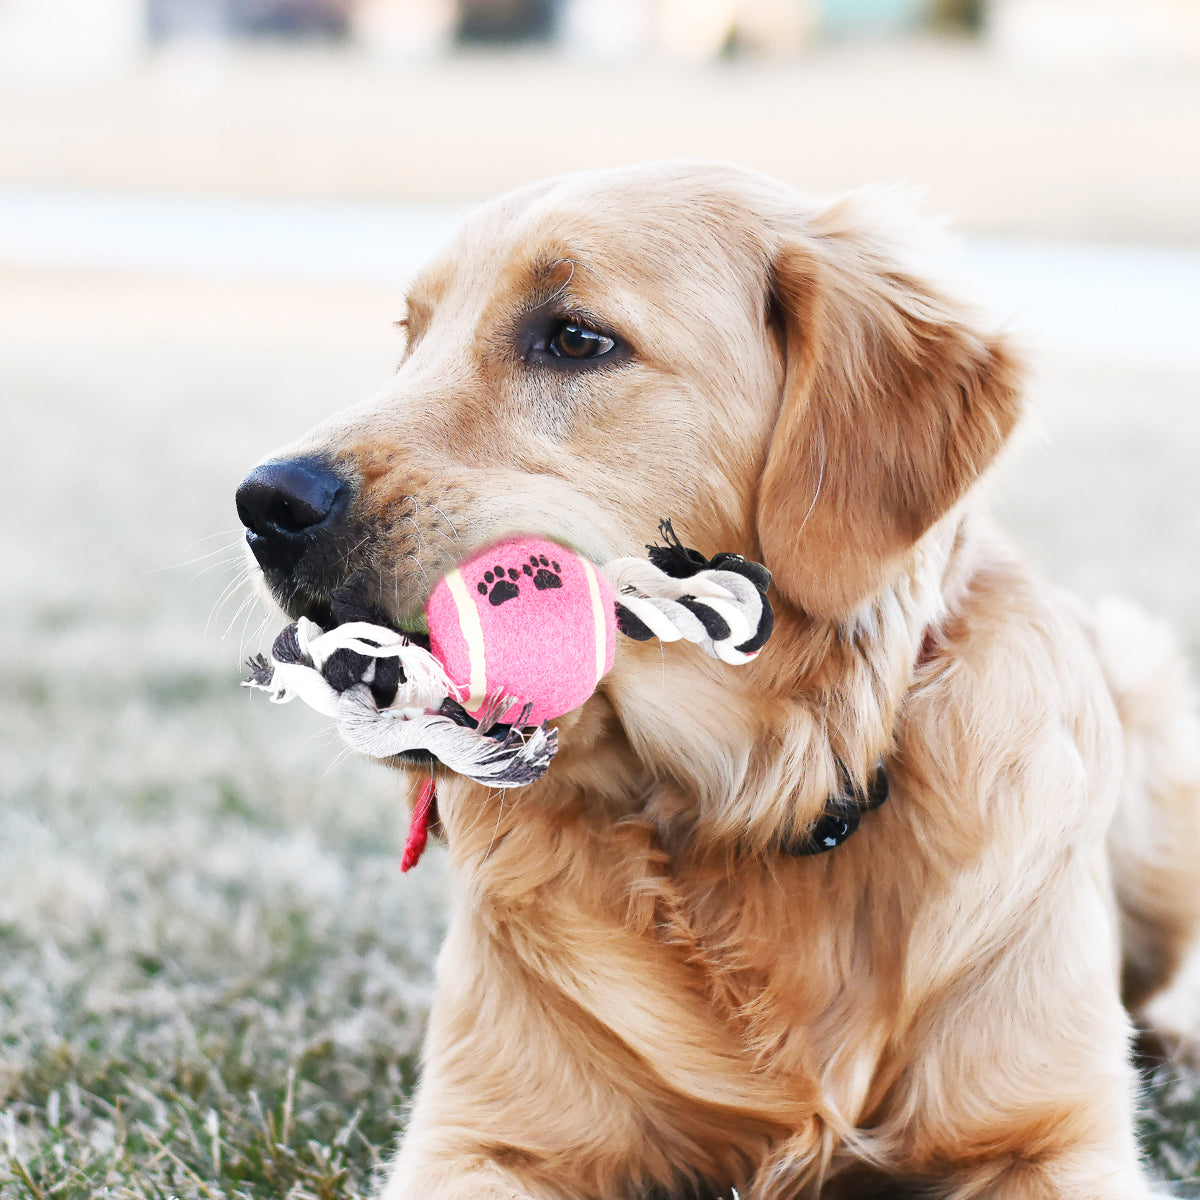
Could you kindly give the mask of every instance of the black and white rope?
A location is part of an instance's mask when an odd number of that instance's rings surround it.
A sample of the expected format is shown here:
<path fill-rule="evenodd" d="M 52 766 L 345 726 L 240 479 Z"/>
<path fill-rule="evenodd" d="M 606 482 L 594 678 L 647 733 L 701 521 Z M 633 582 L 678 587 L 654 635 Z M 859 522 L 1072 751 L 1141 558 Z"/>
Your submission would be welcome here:
<path fill-rule="evenodd" d="M 513 705 L 510 698 L 500 697 L 475 721 L 459 705 L 462 694 L 430 651 L 387 627 L 363 621 L 349 622 L 327 631 L 303 617 L 277 636 L 269 661 L 261 656 L 252 662 L 252 674 L 245 685 L 266 691 L 274 703 L 286 703 L 297 698 L 336 721 L 339 734 L 352 748 L 380 760 L 411 753 L 430 754 L 455 771 L 489 786 L 504 788 L 528 784 L 543 775 L 557 749 L 557 731 L 545 726 L 525 730 L 523 721 L 501 726 L 496 718 Z M 395 679 L 382 694 L 379 681 L 390 661 L 398 667 Z"/>
<path fill-rule="evenodd" d="M 514 722 L 502 724 L 498 718 L 514 706 L 513 697 L 496 696 L 477 720 L 462 707 L 466 689 L 454 684 L 439 661 L 414 639 L 367 618 L 361 605 L 343 598 L 334 615 L 342 621 L 329 631 L 304 617 L 284 629 L 276 639 L 269 658 L 256 656 L 244 685 L 266 691 L 275 704 L 298 699 L 337 722 L 339 733 L 350 746 L 374 758 L 431 755 L 455 771 L 493 787 L 512 787 L 532 782 L 545 772 L 557 749 L 557 731 L 545 725 L 527 729 L 528 705 Z M 714 658 L 734 665 L 752 661 L 771 633 L 773 617 L 766 595 L 771 577 L 763 566 L 726 553 L 709 560 L 681 544 L 667 520 L 659 526 L 666 545 L 648 547 L 650 559 L 628 558 L 613 561 L 603 568 L 617 595 L 617 623 L 622 632 L 635 640 L 690 641 Z"/>
<path fill-rule="evenodd" d="M 604 570 L 618 597 L 618 617 L 623 632 L 637 639 L 640 630 L 619 611 L 623 608 L 649 635 L 667 643 L 682 639 L 696 644 L 704 653 L 734 666 L 754 660 L 762 644 L 755 642 L 766 604 L 765 596 L 743 575 L 727 570 L 705 570 L 685 579 L 674 578 L 644 559 L 629 558 L 612 561 Z"/>
<path fill-rule="evenodd" d="M 773 614 L 767 595 L 772 576 L 764 566 L 735 554 L 721 553 L 710 560 L 680 542 L 669 520 L 663 520 L 659 528 L 664 545 L 647 546 L 649 558 L 622 558 L 609 563 L 604 570 L 618 597 L 617 620 L 622 632 L 636 640 L 691 641 L 707 654 L 731 665 L 741 665 L 754 659 L 768 639 L 773 629 Z"/>
<path fill-rule="evenodd" d="M 414 716 L 439 707 L 449 697 L 460 697 L 460 691 L 434 656 L 406 636 L 381 625 L 363 621 L 348 622 L 327 631 L 304 617 L 283 630 L 274 643 L 269 663 L 260 657 L 251 664 L 255 671 L 245 685 L 266 691 L 274 703 L 286 703 L 297 697 L 317 711 L 335 719 L 339 714 L 341 697 L 352 685 L 376 683 L 381 661 L 394 659 L 400 671 L 391 698 L 379 696 L 377 687 L 373 699 L 377 709 Z M 347 657 L 336 658 L 343 650 L 364 660 L 347 678 L 339 678 L 331 664 L 345 665 Z"/>

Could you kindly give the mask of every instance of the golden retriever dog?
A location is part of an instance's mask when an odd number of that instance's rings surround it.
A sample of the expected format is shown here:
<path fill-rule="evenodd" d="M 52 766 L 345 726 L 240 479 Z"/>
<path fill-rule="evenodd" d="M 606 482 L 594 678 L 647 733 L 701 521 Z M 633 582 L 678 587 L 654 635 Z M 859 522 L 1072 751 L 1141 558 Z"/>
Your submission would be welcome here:
<path fill-rule="evenodd" d="M 588 703 L 559 721 L 560 754 L 539 783 L 501 793 L 444 772 L 438 786 L 440 826 L 457 881 L 418 1090 L 385 1200 L 620 1200 L 741 1195 L 742 1200 L 881 1195 L 1098 1200 L 1149 1196 L 1135 1135 L 1131 1018 L 1172 979 L 1200 919 L 1200 761 L 1182 664 L 1158 626 L 1119 605 L 1089 612 L 1042 581 L 986 520 L 977 486 L 1022 416 L 1022 371 L 1009 346 L 931 282 L 914 247 L 914 220 L 875 194 L 818 205 L 786 185 L 730 166 L 663 164 L 551 180 L 481 207 L 408 295 L 406 355 L 378 396 L 316 428 L 263 468 L 248 537 L 273 596 L 290 615 L 327 619 L 334 588 L 353 588 L 384 620 L 403 626 L 451 566 L 503 536 L 535 532 L 600 562 L 644 552 L 663 516 L 705 556 L 733 550 L 770 568 L 776 632 L 754 663 L 733 669 L 686 645 L 621 640 L 614 668 Z M 841 846 L 813 855 L 810 833 L 832 801 L 878 793 L 885 779 L 889 796 Z"/>

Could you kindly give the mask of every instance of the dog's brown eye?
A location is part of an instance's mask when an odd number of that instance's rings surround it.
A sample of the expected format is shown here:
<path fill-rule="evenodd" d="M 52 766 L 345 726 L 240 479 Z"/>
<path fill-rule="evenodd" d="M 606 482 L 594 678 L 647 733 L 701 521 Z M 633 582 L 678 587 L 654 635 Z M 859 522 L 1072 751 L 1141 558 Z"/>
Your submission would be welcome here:
<path fill-rule="evenodd" d="M 576 321 L 564 321 L 557 328 L 547 343 L 547 347 L 551 353 L 559 357 L 577 360 L 598 357 L 611 351 L 615 344 L 614 339 Z"/>

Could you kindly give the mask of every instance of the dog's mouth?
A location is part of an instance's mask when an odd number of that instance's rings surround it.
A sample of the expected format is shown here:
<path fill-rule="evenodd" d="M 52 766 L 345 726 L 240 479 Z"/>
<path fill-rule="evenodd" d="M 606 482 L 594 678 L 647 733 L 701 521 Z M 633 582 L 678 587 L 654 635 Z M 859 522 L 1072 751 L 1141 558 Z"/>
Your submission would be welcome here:
<path fill-rule="evenodd" d="M 360 568 L 328 591 L 311 589 L 291 581 L 279 583 L 266 576 L 266 581 L 277 603 L 293 621 L 307 619 L 327 631 L 349 623 L 360 622 L 382 627 L 404 636 L 424 649 L 429 650 L 428 623 L 423 611 L 403 618 L 387 611 L 376 597 L 377 589 L 372 587 L 373 572 Z"/>
<path fill-rule="evenodd" d="M 392 765 L 444 768 L 494 787 L 520 786 L 541 777 L 557 749 L 556 731 L 530 721 L 534 707 L 498 691 L 467 712 L 472 692 L 433 652 L 425 611 L 430 577 L 439 574 L 434 563 L 400 552 L 384 535 L 377 516 L 363 515 L 356 504 L 361 481 L 343 464 L 318 455 L 270 461 L 250 472 L 237 491 L 238 512 L 247 529 L 247 543 L 277 604 L 293 620 L 275 640 L 269 659 L 261 655 L 252 660 L 249 685 L 268 692 L 276 703 L 299 698 L 336 721 L 343 739 L 368 756 Z"/>
<path fill-rule="evenodd" d="M 280 589 L 268 584 L 277 603 L 293 621 L 306 619 L 326 630 L 345 622 L 339 622 L 334 618 L 332 597 L 305 595 L 295 592 L 285 597 L 280 595 Z"/>

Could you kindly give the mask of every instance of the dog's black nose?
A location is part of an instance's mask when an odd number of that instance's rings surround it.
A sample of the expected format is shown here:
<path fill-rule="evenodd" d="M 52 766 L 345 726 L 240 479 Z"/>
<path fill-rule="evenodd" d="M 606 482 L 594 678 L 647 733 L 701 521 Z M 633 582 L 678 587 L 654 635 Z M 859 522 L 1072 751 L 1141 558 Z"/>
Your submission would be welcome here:
<path fill-rule="evenodd" d="M 323 459 L 306 457 L 264 463 L 252 470 L 239 485 L 235 496 L 238 515 L 247 530 L 247 542 L 259 563 L 266 571 L 291 572 L 314 537 L 328 531 L 344 508 L 348 490 L 345 482 Z"/>

